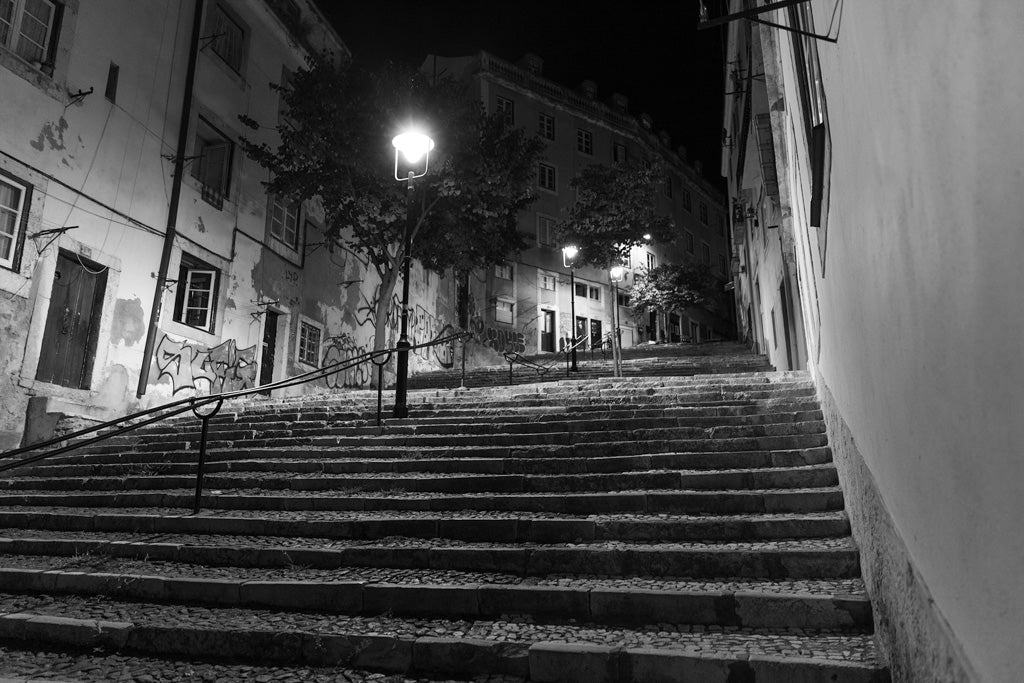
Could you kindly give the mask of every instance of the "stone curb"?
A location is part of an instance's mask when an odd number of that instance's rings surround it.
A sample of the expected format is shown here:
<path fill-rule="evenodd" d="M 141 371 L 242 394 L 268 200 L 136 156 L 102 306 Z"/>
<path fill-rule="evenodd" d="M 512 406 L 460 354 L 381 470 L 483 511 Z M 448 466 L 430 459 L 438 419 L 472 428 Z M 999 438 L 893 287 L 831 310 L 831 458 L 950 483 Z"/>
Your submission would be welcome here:
<path fill-rule="evenodd" d="M 265 608 L 373 616 L 384 614 L 456 619 L 467 618 L 495 618 L 511 614 L 622 624 L 674 623 L 762 628 L 859 628 L 871 630 L 871 605 L 866 597 L 763 593 L 751 591 L 671 591 L 493 584 L 457 585 L 372 583 L 363 581 L 265 581 L 168 577 L 99 572 L 93 573 L 54 570 L 0 569 L 0 591 L 23 592 L 48 592 L 108 596 L 123 599 L 252 608 Z"/>

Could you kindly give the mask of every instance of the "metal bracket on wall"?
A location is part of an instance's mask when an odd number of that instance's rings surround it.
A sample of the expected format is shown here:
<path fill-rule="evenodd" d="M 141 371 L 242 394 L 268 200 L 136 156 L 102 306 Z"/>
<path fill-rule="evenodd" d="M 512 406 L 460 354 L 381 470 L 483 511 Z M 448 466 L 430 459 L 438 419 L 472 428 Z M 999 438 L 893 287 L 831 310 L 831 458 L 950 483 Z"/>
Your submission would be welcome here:
<path fill-rule="evenodd" d="M 749 8 L 715 18 L 709 18 L 707 10 L 702 1 L 700 5 L 700 19 L 697 26 L 698 30 L 719 26 L 742 19 L 747 19 L 753 22 L 765 25 L 789 32 L 834 44 L 838 42 L 838 27 L 836 37 L 831 36 L 832 21 L 830 22 L 828 34 L 819 34 L 758 18 L 762 14 L 803 3 L 809 2 L 811 0 L 779 0 L 757 7 Z M 844 0 L 835 0 L 832 15 L 834 21 L 837 12 Z"/>

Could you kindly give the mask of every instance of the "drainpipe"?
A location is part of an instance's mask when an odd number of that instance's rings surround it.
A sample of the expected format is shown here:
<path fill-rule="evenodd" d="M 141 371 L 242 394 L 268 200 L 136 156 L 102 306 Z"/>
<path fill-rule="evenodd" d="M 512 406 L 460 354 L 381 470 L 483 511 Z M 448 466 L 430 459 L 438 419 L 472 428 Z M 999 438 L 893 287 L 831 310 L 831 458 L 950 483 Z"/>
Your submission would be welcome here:
<path fill-rule="evenodd" d="M 148 384 L 151 364 L 156 342 L 157 328 L 172 250 L 176 234 L 176 224 L 182 184 L 192 101 L 204 0 L 195 0 L 195 6 L 186 77 L 172 183 L 172 189 L 162 252 L 157 277 L 137 391 L 137 398 L 144 396 Z"/>

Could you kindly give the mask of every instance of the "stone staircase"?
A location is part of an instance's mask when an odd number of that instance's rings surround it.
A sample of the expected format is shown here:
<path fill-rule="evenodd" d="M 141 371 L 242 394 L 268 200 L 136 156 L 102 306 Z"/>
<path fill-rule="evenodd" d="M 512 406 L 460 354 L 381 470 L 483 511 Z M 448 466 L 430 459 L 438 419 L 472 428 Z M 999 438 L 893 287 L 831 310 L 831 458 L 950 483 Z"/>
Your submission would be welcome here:
<path fill-rule="evenodd" d="M 871 613 L 812 383 L 804 373 L 756 373 L 551 381 L 521 386 L 410 392 L 410 418 L 374 425 L 376 393 L 356 391 L 320 398 L 254 401 L 228 406 L 211 422 L 203 513 L 191 516 L 198 422 L 184 419 L 156 425 L 22 468 L 0 480 L 0 677 L 46 673 L 69 680 L 293 680 L 669 682 L 879 682 L 889 680 L 873 641 Z"/>
<path fill-rule="evenodd" d="M 460 348 L 457 344 L 455 352 L 456 368 L 419 373 L 409 378 L 409 388 L 439 388 L 501 386 L 571 379 L 588 380 L 613 376 L 614 363 L 610 348 L 603 350 L 579 350 L 577 354 L 577 372 L 568 372 L 565 356 L 558 354 L 537 354 L 525 357 L 526 363 L 513 363 L 510 382 L 509 364 L 505 362 L 481 367 L 467 368 L 464 380 L 459 360 Z M 735 342 L 714 342 L 701 344 L 684 344 L 680 343 L 634 346 L 622 350 L 621 373 L 623 377 L 652 377 L 769 371 L 774 369 L 764 356 L 753 354 L 744 346 Z"/>

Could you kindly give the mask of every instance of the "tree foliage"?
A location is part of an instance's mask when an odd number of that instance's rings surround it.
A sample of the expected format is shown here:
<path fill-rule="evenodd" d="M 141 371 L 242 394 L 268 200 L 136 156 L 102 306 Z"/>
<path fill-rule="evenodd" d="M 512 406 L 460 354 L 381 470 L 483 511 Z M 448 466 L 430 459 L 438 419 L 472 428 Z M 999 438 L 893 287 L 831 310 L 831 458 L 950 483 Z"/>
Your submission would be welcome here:
<path fill-rule="evenodd" d="M 636 278 L 630 292 L 630 304 L 635 317 L 649 312 L 668 313 L 692 307 L 699 307 L 714 311 L 719 309 L 718 282 L 706 264 L 666 264 L 644 272 Z"/>
<path fill-rule="evenodd" d="M 414 182 L 411 232 L 412 256 L 438 272 L 450 267 L 462 272 L 499 262 L 526 246 L 517 230 L 517 214 L 535 200 L 533 188 L 537 162 L 543 143 L 508 125 L 501 116 L 486 114 L 477 98 L 461 83 L 449 79 L 433 81 L 414 69 L 389 64 L 371 71 L 324 54 L 314 56 L 277 89 L 283 102 L 276 145 L 260 139 L 260 124 L 247 117 L 238 117 L 255 132 L 240 142 L 245 153 L 270 172 L 267 191 L 296 200 L 316 199 L 324 210 L 326 247 L 347 250 L 374 268 L 382 281 L 377 301 L 374 349 L 383 348 L 390 304 L 403 260 L 407 210 L 407 183 L 395 181 L 392 137 L 414 121 L 435 140 L 428 174 Z"/>
<path fill-rule="evenodd" d="M 663 165 L 656 161 L 640 161 L 628 164 L 588 166 L 570 182 L 576 193 L 576 200 L 570 209 L 568 217 L 555 226 L 556 237 L 561 245 L 574 244 L 581 250 L 578 262 L 605 268 L 625 260 L 631 248 L 646 242 L 645 235 L 658 242 L 672 242 L 675 238 L 672 218 L 657 213 L 657 191 L 666 176 Z"/>

